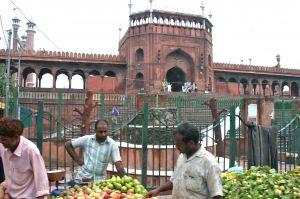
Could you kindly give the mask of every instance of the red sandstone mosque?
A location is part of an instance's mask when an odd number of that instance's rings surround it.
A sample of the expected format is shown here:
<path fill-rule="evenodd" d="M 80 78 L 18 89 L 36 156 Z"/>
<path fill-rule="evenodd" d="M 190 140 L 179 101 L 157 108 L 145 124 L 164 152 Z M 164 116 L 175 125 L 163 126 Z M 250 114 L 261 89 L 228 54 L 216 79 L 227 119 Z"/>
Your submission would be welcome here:
<path fill-rule="evenodd" d="M 151 5 L 149 10 L 129 14 L 129 26 L 126 32 L 119 42 L 119 55 L 107 55 L 89 54 L 74 52 L 67 52 L 35 51 L 34 47 L 35 23 L 31 21 L 27 22 L 26 35 L 21 37 L 21 42 L 18 35 L 19 24 L 20 20 L 14 17 L 13 21 L 11 61 L 11 72 L 14 77 L 19 72 L 20 89 L 39 90 L 72 89 L 72 80 L 75 75 L 80 76 L 83 81 L 82 89 L 89 89 L 96 92 L 117 93 L 135 93 L 140 92 L 155 93 L 168 91 L 175 92 L 182 92 L 186 86 L 190 86 L 191 90 L 202 93 L 222 94 L 235 96 L 246 95 L 275 96 L 299 96 L 300 70 L 280 68 L 280 56 L 277 57 L 277 65 L 267 67 L 239 64 L 233 64 L 217 63 L 213 61 L 213 52 L 212 37 L 213 25 L 208 17 L 193 14 L 156 10 Z M 41 84 L 45 74 L 50 74 L 52 78 L 52 88 L 44 88 Z M 61 75 L 67 78 L 66 84 L 63 89 L 57 85 L 57 78 Z M 0 63 L 6 64 L 8 50 L 0 50 Z M 20 42 L 23 47 L 23 51 L 16 51 Z M 18 64 L 20 56 L 20 67 Z M 131 9 L 131 3 L 128 8 Z"/>

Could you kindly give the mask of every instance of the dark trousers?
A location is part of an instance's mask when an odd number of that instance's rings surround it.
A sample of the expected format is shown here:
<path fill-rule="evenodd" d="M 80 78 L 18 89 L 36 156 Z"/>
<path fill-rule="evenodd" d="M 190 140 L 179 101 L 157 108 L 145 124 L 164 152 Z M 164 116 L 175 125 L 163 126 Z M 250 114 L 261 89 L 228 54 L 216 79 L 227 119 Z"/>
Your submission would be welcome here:
<path fill-rule="evenodd" d="M 2 159 L 0 156 L 0 183 L 2 183 L 5 179 L 4 171 L 3 166 Z"/>

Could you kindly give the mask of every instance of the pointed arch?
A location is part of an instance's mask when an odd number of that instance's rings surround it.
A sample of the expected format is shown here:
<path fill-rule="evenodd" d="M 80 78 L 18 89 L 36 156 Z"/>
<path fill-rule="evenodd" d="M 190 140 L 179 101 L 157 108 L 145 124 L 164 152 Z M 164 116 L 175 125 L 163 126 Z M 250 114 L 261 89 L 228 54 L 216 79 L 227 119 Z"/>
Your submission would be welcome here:
<path fill-rule="evenodd" d="M 21 86 L 26 87 L 37 87 L 36 82 L 37 75 L 35 70 L 33 68 L 29 67 L 28 67 L 24 69 L 23 69 L 22 73 L 21 77 L 22 75 L 22 82 L 20 84 Z"/>
<path fill-rule="evenodd" d="M 100 72 L 96 70 L 93 70 L 89 72 L 89 76 L 99 76 L 100 74 Z"/>
<path fill-rule="evenodd" d="M 144 61 L 144 52 L 142 48 L 138 48 L 140 49 L 137 49 L 135 54 L 135 58 L 137 62 L 141 62 Z"/>
<path fill-rule="evenodd" d="M 44 68 L 42 69 L 41 69 L 39 74 L 38 75 L 39 83 L 40 81 L 39 86 L 41 88 L 52 88 L 53 86 L 53 76 L 52 71 L 48 68 Z"/>
<path fill-rule="evenodd" d="M 291 85 L 291 96 L 293 96 L 298 97 L 299 95 L 299 86 L 296 82 L 292 82 Z"/>
<path fill-rule="evenodd" d="M 168 83 L 170 83 L 172 87 L 171 88 L 173 92 L 178 92 L 182 91 L 182 86 L 184 85 L 185 81 L 185 75 L 184 71 L 180 68 L 176 66 L 167 71 L 166 75 L 166 79 Z"/>
<path fill-rule="evenodd" d="M 112 70 L 109 70 L 105 72 L 104 76 L 111 77 L 116 77 L 116 73 Z"/>
<path fill-rule="evenodd" d="M 192 56 L 188 53 L 182 49 L 180 48 L 173 50 L 169 52 L 168 52 L 166 57 L 169 58 L 167 57 L 173 56 L 175 58 L 183 58 L 187 59 L 190 64 L 193 65 L 194 65 L 194 60 Z"/>
<path fill-rule="evenodd" d="M 139 72 L 136 74 L 135 81 L 135 87 L 138 89 L 144 88 L 144 77 L 143 73 Z"/>

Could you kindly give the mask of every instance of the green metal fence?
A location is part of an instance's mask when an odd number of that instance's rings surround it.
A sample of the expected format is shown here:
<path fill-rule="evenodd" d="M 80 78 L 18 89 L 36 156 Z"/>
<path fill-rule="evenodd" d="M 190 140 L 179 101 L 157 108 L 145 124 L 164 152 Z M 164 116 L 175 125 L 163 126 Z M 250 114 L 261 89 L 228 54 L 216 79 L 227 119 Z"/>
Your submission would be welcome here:
<path fill-rule="evenodd" d="M 141 111 L 137 113 L 137 100 L 135 96 L 125 96 L 97 94 L 93 99 L 97 103 L 91 115 L 91 121 L 104 118 L 110 120 L 110 135 L 119 143 L 122 160 L 128 174 L 141 180 L 143 184 L 149 188 L 158 186 L 170 178 L 179 154 L 174 145 L 173 138 L 173 132 L 180 122 L 188 121 L 194 124 L 201 132 L 202 144 L 209 151 L 215 155 L 223 171 L 235 165 L 247 168 L 247 148 L 248 140 L 247 129 L 240 118 L 243 100 L 232 98 L 217 98 L 217 110 L 228 109 L 220 115 L 218 122 L 212 122 L 210 109 L 205 103 L 213 96 L 169 96 L 162 106 L 159 102 L 154 108 L 145 102 Z M 55 169 L 64 168 L 67 172 L 66 180 L 73 178 L 77 166 L 66 153 L 64 146 L 66 140 L 77 137 L 81 135 L 80 121 L 72 109 L 84 106 L 85 94 L 71 93 L 66 94 L 60 93 L 39 93 L 34 95 L 23 96 L 20 101 L 25 111 L 21 118 L 27 125 L 24 135 L 35 142 L 41 151 L 48 169 Z M 279 170 L 285 170 L 293 169 L 299 162 L 299 115 L 280 127 L 278 139 L 279 153 Z M 216 138 L 214 134 L 220 130 L 222 137 L 222 153 L 217 156 Z M 109 175 L 114 172 L 114 167 L 110 164 L 108 168 Z M 113 115 L 113 107 L 118 107 L 118 116 Z M 90 129 L 93 133 L 93 124 Z"/>

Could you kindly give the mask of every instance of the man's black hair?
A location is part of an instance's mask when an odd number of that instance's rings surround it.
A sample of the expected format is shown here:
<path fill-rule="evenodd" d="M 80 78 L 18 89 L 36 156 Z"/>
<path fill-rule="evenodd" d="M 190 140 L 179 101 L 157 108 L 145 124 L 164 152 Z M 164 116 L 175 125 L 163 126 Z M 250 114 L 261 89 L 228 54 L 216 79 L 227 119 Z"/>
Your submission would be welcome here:
<path fill-rule="evenodd" d="M 186 122 L 186 123 L 181 124 L 175 129 L 174 134 L 175 135 L 177 133 L 181 135 L 182 135 L 183 138 L 182 139 L 184 143 L 187 143 L 192 140 L 196 145 L 199 142 L 200 136 L 199 132 L 197 128 L 191 124 Z"/>
<path fill-rule="evenodd" d="M 97 120 L 95 123 L 95 128 L 96 130 L 99 123 L 102 124 L 106 124 L 108 126 L 109 125 L 107 120 Z"/>

